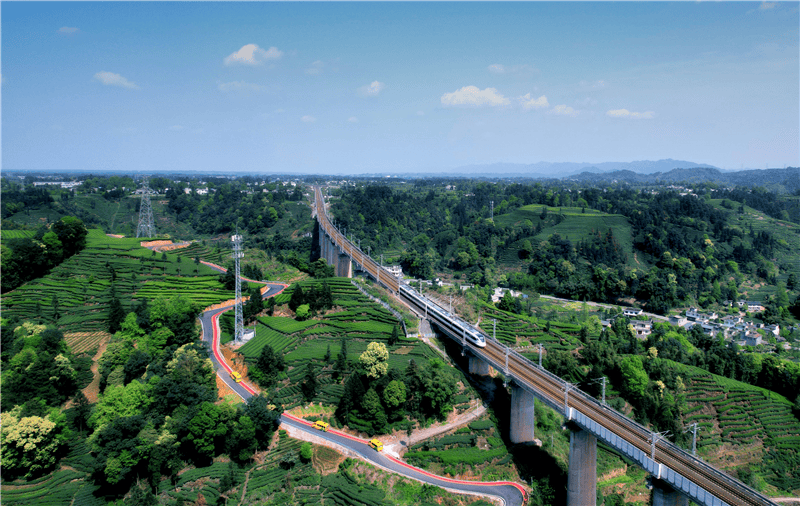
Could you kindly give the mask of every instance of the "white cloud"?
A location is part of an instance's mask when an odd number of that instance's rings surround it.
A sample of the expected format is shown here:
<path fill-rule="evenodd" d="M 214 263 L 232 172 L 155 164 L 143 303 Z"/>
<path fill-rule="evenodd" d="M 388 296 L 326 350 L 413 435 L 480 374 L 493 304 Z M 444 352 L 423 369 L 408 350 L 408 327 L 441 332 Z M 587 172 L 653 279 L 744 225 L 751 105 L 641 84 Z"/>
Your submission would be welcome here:
<path fill-rule="evenodd" d="M 488 66 L 488 70 L 493 73 L 501 74 L 506 72 L 504 65 L 500 64 L 493 64 Z"/>
<path fill-rule="evenodd" d="M 64 26 L 58 30 L 59 33 L 67 35 L 71 35 L 76 33 L 80 30 L 76 27 L 68 27 Z"/>
<path fill-rule="evenodd" d="M 530 92 L 525 95 L 518 98 L 521 102 L 524 110 L 536 109 L 549 107 L 549 103 L 547 99 L 544 95 L 538 98 L 532 98 Z"/>
<path fill-rule="evenodd" d="M 263 89 L 262 87 L 256 84 L 246 82 L 242 81 L 232 81 L 234 82 L 222 83 L 218 85 L 218 89 L 223 92 L 242 92 L 259 91 Z"/>
<path fill-rule="evenodd" d="M 316 60 L 318 61 L 313 62 L 310 67 L 305 70 L 306 75 L 317 75 L 323 72 L 324 63 L 320 60 Z"/>
<path fill-rule="evenodd" d="M 360 87 L 358 90 L 359 94 L 367 96 L 377 96 L 385 87 L 385 83 L 380 82 L 376 80 L 366 86 Z"/>
<path fill-rule="evenodd" d="M 181 125 L 173 125 L 169 127 L 170 132 L 171 131 L 179 131 L 183 130 L 184 127 Z"/>
<path fill-rule="evenodd" d="M 417 111 L 417 116 L 424 116 L 425 114 L 425 112 L 420 110 L 421 111 Z"/>
<path fill-rule="evenodd" d="M 280 59 L 284 53 L 273 46 L 266 50 L 261 48 L 255 44 L 247 44 L 224 59 L 225 65 L 234 65 L 238 64 L 251 65 L 259 65 L 266 61 Z"/>
<path fill-rule="evenodd" d="M 639 112 L 632 112 L 625 109 L 619 109 L 617 110 L 609 110 L 606 114 L 611 117 L 619 118 L 638 119 L 651 119 L 655 116 L 653 111 Z"/>
<path fill-rule="evenodd" d="M 777 2 L 762 2 L 759 7 L 759 10 L 769 10 L 774 8 L 777 6 Z"/>
<path fill-rule="evenodd" d="M 578 116 L 579 112 L 571 107 L 562 104 L 556 106 L 548 112 L 552 114 L 560 115 L 564 115 L 573 117 Z"/>
<path fill-rule="evenodd" d="M 441 103 L 446 106 L 457 106 L 461 105 L 480 106 L 488 105 L 489 106 L 498 106 L 507 105 L 511 102 L 501 94 L 494 88 L 488 88 L 481 90 L 475 86 L 466 86 L 454 92 L 442 94 Z"/>
<path fill-rule="evenodd" d="M 101 71 L 94 75 L 94 79 L 99 80 L 103 85 L 117 86 L 132 89 L 138 89 L 138 86 L 134 83 L 129 81 L 125 78 L 118 74 L 110 72 L 105 71 Z"/>
<path fill-rule="evenodd" d="M 311 123 L 316 122 L 317 119 L 315 117 L 308 115 L 304 115 L 306 116 L 301 117 L 301 121 L 308 123 Z"/>
<path fill-rule="evenodd" d="M 348 122 L 353 123 L 358 123 L 359 121 L 357 117 L 353 116 L 348 119 Z"/>

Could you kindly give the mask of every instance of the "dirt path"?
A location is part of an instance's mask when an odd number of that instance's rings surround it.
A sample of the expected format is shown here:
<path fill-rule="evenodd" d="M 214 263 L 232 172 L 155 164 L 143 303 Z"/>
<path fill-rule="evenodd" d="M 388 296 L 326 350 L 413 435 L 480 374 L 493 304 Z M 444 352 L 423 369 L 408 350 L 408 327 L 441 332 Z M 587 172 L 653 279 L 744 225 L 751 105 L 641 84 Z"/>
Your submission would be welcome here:
<path fill-rule="evenodd" d="M 438 423 L 430 427 L 413 431 L 410 437 L 402 433 L 380 438 L 384 443 L 384 447 L 387 452 L 399 458 L 406 449 L 414 444 L 442 433 L 447 432 L 459 426 L 466 424 L 483 415 L 486 411 L 486 407 L 477 401 L 473 401 L 474 407 L 471 409 L 459 415 L 452 414 L 443 425 Z"/>
<path fill-rule="evenodd" d="M 111 335 L 104 339 L 100 343 L 97 352 L 92 359 L 92 363 L 91 370 L 94 376 L 92 382 L 83 389 L 83 392 L 89 403 L 96 403 L 99 399 L 99 386 L 100 382 L 99 367 L 98 363 L 99 359 L 105 351 L 110 340 Z"/>
<path fill-rule="evenodd" d="M 800 503 L 800 497 L 779 497 L 775 498 L 771 498 L 773 501 L 781 503 Z"/>

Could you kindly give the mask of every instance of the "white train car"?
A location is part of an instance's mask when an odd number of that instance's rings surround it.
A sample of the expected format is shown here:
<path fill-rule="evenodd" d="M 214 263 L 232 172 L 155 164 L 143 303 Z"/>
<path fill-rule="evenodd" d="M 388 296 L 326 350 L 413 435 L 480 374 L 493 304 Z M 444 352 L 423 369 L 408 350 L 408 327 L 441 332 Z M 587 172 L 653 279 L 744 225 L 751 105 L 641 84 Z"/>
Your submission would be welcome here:
<path fill-rule="evenodd" d="M 481 348 L 486 346 L 486 340 L 484 335 L 480 331 L 444 309 L 409 286 L 410 285 L 400 284 L 400 293 L 407 299 L 416 305 L 420 310 L 427 311 L 428 315 L 433 317 L 436 323 L 450 331 L 454 337 L 461 336 L 474 345 Z"/>

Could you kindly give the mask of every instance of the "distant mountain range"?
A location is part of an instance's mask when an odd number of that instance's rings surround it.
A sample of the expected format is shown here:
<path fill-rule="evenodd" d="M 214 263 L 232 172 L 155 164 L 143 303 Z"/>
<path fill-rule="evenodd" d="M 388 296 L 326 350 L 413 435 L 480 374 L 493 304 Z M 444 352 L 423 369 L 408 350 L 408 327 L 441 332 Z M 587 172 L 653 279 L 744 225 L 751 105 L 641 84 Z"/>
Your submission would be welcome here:
<path fill-rule="evenodd" d="M 446 172 L 452 174 L 522 177 L 541 178 L 559 178 L 570 175 L 585 173 L 607 173 L 621 171 L 629 171 L 640 174 L 651 174 L 670 171 L 674 169 L 692 169 L 701 168 L 720 169 L 711 165 L 679 160 L 667 159 L 655 161 L 648 160 L 629 162 L 576 163 L 572 162 L 539 162 L 532 164 L 501 163 L 478 165 L 470 165 L 458 167 Z"/>

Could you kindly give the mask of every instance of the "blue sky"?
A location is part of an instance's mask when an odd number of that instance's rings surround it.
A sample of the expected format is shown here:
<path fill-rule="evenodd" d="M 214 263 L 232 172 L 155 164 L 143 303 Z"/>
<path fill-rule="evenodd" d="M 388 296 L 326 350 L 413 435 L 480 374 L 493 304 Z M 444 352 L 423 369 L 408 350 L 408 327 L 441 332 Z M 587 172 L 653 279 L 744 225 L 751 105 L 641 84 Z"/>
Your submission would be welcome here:
<path fill-rule="evenodd" d="M 76 3 L 2 2 L 2 161 L 4 170 L 243 171 L 277 173 L 437 172 L 464 165 L 489 163 L 588 162 L 682 159 L 729 169 L 799 166 L 800 68 L 798 61 L 799 3 L 689 2 L 543 3 Z"/>

